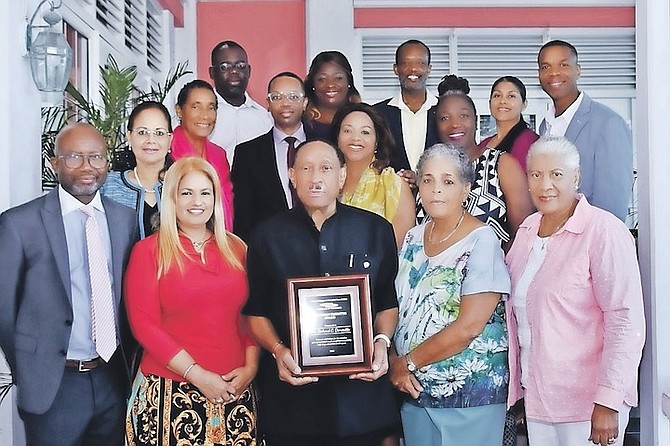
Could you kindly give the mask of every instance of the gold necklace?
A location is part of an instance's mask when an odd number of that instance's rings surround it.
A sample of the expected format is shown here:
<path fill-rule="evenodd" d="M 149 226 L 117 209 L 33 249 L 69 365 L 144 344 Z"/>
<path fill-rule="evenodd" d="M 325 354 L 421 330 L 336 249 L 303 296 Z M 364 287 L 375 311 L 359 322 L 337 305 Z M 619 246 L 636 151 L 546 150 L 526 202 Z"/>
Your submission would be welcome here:
<path fill-rule="evenodd" d="M 463 209 L 462 213 L 456 225 L 453 230 L 448 233 L 445 237 L 440 240 L 436 242 L 433 242 L 432 238 L 433 232 L 435 226 L 435 222 L 434 220 L 432 221 L 431 230 L 430 228 L 428 239 L 431 244 L 440 244 L 446 241 L 452 236 L 453 236 L 460 226 L 464 218 L 465 213 L 465 209 Z"/>

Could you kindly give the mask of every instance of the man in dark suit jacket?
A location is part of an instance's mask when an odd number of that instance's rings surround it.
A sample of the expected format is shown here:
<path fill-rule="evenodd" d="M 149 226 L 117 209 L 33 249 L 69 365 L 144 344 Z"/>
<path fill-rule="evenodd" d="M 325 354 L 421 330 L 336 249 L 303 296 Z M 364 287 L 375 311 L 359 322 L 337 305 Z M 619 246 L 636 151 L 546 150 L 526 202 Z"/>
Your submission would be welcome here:
<path fill-rule="evenodd" d="M 302 78 L 290 72 L 282 72 L 273 77 L 269 82 L 267 103 L 274 122 L 273 128 L 267 133 L 236 147 L 231 176 L 234 189 L 234 233 L 246 240 L 254 227 L 264 220 L 280 212 L 293 207 L 293 200 L 288 177 L 289 159 L 293 149 L 306 140 L 301 118 L 307 103 Z"/>
<path fill-rule="evenodd" d="M 19 412 L 24 421 L 28 445 L 123 445 L 125 402 L 130 380 L 125 354 L 133 344 L 121 300 L 123 271 L 137 232 L 133 211 L 101 196 L 97 191 L 106 178 L 108 165 L 106 143 L 98 131 L 88 124 L 76 124 L 63 128 L 56 140 L 56 155 L 51 162 L 58 175 L 60 186 L 46 195 L 0 214 L 0 309 L 0 344 L 10 366 L 18 392 Z M 86 230 L 87 218 L 96 221 L 99 231 L 97 257 L 101 268 L 93 273 L 96 279 L 90 280 Z M 104 323 L 110 319 L 92 315 L 92 308 L 99 308 L 92 298 L 92 288 L 105 290 L 108 314 L 113 314 L 113 325 Z M 99 326 L 110 326 L 106 340 L 107 349 L 103 349 L 93 338 L 95 320 Z M 87 217 L 84 208 L 94 216 Z M 116 328 L 116 340 L 112 329 Z"/>
<path fill-rule="evenodd" d="M 408 40 L 397 48 L 395 55 L 394 73 L 398 76 L 400 84 L 400 90 L 396 96 L 378 103 L 374 106 L 387 120 L 394 138 L 396 147 L 391 159 L 391 166 L 398 171 L 414 170 L 419 157 L 424 149 L 438 142 L 435 119 L 435 108 L 437 104 L 437 98 L 428 92 L 426 85 L 431 69 L 430 61 L 431 57 L 429 48 L 422 42 L 418 40 Z"/>

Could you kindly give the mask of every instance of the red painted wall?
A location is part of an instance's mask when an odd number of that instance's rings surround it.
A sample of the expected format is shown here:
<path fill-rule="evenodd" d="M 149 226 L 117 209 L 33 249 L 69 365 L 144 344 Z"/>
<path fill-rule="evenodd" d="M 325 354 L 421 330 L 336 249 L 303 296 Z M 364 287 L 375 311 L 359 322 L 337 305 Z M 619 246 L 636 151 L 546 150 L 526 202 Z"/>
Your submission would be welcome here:
<path fill-rule="evenodd" d="M 433 8 L 356 8 L 354 12 L 354 27 L 359 28 L 435 27 L 460 27 L 465 28 L 488 27 L 513 27 L 517 28 L 532 27 L 635 27 L 635 7 L 440 7 Z"/>
<path fill-rule="evenodd" d="M 177 27 L 184 27 L 184 13 L 182 3 L 178 0 L 159 0 L 159 2 L 163 8 L 171 12 L 174 18 L 174 25 Z"/>
<path fill-rule="evenodd" d="M 267 90 L 267 83 L 271 77 L 282 71 L 292 71 L 302 77 L 306 74 L 305 5 L 304 0 L 276 0 L 272 1 L 259 1 L 201 2 L 197 4 L 197 73 L 200 78 L 210 81 L 208 70 L 210 63 L 211 49 L 219 42 L 225 40 L 234 40 L 244 47 L 247 52 L 252 69 L 248 92 L 258 102 L 263 105 Z"/>

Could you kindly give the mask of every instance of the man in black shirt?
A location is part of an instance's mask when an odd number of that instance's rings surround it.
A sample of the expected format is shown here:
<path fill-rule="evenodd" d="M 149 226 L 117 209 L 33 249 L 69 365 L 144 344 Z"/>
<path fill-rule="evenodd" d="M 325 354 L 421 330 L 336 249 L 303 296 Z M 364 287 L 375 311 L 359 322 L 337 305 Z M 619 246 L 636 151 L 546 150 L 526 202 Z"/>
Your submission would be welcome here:
<path fill-rule="evenodd" d="M 258 380 L 261 396 L 259 407 L 259 424 L 265 433 L 268 446 L 287 445 L 372 445 L 379 444 L 386 428 L 398 421 L 398 414 L 390 384 L 386 375 L 388 368 L 388 348 L 398 317 L 394 281 L 397 270 L 397 252 L 392 227 L 386 220 L 374 214 L 338 203 L 337 199 L 346 175 L 343 156 L 339 150 L 324 141 L 311 141 L 298 147 L 294 166 L 289 170 L 290 180 L 302 205 L 262 222 L 250 237 L 247 265 L 250 288 L 249 299 L 243 311 L 248 317 L 251 330 L 265 351 L 259 366 Z M 372 372 L 338 377 L 304 377 L 286 345 L 289 341 L 287 279 L 292 278 L 352 274 L 369 273 L 375 337 Z"/>

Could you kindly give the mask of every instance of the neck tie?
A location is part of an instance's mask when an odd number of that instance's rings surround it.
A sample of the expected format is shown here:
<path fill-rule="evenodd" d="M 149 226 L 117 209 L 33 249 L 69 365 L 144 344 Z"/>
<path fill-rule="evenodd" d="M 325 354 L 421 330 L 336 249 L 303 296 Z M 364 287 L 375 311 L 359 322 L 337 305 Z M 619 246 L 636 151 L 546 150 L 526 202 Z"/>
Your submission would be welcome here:
<path fill-rule="evenodd" d="M 287 136 L 284 140 L 288 143 L 287 158 L 287 165 L 290 169 L 294 164 L 296 152 L 296 148 L 295 144 L 298 139 L 292 136 Z M 295 190 L 289 179 L 289 189 L 291 194 L 292 200 L 292 207 L 298 203 L 298 198 Z"/>
<path fill-rule="evenodd" d="M 96 351 L 103 360 L 107 362 L 111 357 L 116 349 L 116 339 L 115 316 L 111 284 L 104 245 L 99 227 L 92 206 L 85 206 L 80 209 L 88 216 L 85 224 L 88 261 L 91 289 L 92 336 L 96 346 Z"/>
<path fill-rule="evenodd" d="M 287 164 L 288 168 L 292 167 L 295 160 L 296 148 L 295 144 L 297 140 L 298 139 L 292 136 L 289 136 L 284 139 L 287 143 L 288 144 L 287 157 Z"/>

